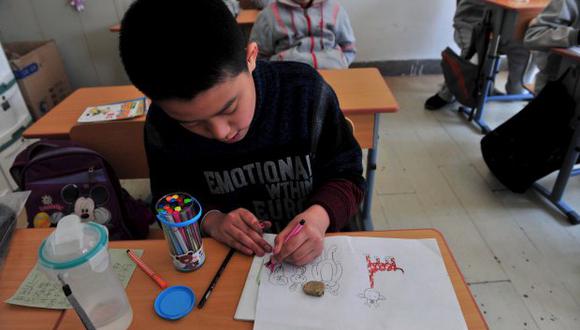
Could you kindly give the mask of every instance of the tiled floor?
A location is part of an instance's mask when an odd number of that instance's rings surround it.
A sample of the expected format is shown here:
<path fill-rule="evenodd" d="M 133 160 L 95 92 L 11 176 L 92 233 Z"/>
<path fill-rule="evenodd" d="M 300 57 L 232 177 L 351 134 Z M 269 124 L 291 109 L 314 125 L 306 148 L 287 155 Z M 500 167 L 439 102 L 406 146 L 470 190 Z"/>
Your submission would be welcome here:
<path fill-rule="evenodd" d="M 400 104 L 400 113 L 382 115 L 380 150 L 373 219 L 376 229 L 386 229 L 432 227 L 441 231 L 447 240 L 470 287 L 491 329 L 580 329 L 580 225 L 570 226 L 564 216 L 547 204 L 534 192 L 518 195 L 506 190 L 490 173 L 482 158 L 479 145 L 482 135 L 456 113 L 448 109 L 432 112 L 423 110 L 423 101 L 435 92 L 441 76 L 423 76 L 419 77 L 390 77 L 386 79 Z M 492 127 L 496 127 L 523 107 L 524 103 L 493 103 L 485 115 Z M 580 210 L 580 178 L 572 178 L 564 198 Z M 555 182 L 553 175 L 541 181 L 547 184 Z"/>

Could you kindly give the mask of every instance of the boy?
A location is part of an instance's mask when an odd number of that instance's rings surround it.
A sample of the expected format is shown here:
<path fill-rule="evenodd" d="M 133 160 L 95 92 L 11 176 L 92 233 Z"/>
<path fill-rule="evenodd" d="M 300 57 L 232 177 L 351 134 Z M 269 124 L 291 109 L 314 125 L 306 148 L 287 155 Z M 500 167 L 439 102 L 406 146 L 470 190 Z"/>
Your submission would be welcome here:
<path fill-rule="evenodd" d="M 150 170 L 151 187 L 154 200 L 167 193 L 185 191 L 198 198 L 206 211 L 201 224 L 204 233 L 246 254 L 262 255 L 273 250 L 262 237 L 261 220 L 280 231 L 273 251 L 277 259 L 300 265 L 310 262 L 322 252 L 324 235 L 327 230 L 337 231 L 345 226 L 362 199 L 364 183 L 362 176 L 361 151 L 338 107 L 336 96 L 314 69 L 299 63 L 272 63 L 257 61 L 258 48 L 253 42 L 244 49 L 243 37 L 234 19 L 222 2 L 213 0 L 181 1 L 169 4 L 153 0 L 137 0 L 123 17 L 120 38 L 120 54 L 127 73 L 134 85 L 153 100 L 145 123 L 145 144 Z M 322 103 L 325 114 L 317 149 L 311 157 L 310 143 L 312 112 L 318 103 Z M 307 221 L 301 233 L 283 244 L 284 239 L 301 218 Z"/>
<path fill-rule="evenodd" d="M 524 39 L 524 43 L 528 48 L 539 51 L 534 52 L 534 60 L 540 70 L 536 77 L 535 92 L 539 93 L 545 85 L 549 79 L 555 79 L 559 69 L 560 57 L 559 55 L 550 54 L 550 48 L 567 48 L 580 45 L 580 36 L 579 32 L 580 26 L 580 14 L 579 10 L 580 4 L 580 0 L 552 0 L 542 13 L 532 20 L 526 33 Z"/>
<path fill-rule="evenodd" d="M 465 57 L 471 43 L 473 28 L 481 21 L 486 9 L 486 4 L 481 0 L 458 0 L 457 7 L 454 17 L 454 22 L 453 26 L 455 30 L 454 37 L 455 41 L 461 50 L 461 56 Z M 500 45 L 501 52 L 507 54 L 508 60 L 508 79 L 505 87 L 508 94 L 520 94 L 525 92 L 522 81 L 529 57 L 529 51 L 523 46 L 521 42 L 509 41 Z M 454 97 L 445 84 L 441 89 L 434 95 L 427 99 L 424 106 L 428 110 L 436 110 L 440 109 L 454 101 Z"/>
<path fill-rule="evenodd" d="M 353 62 L 356 52 L 354 34 L 347 13 L 341 5 L 334 0 L 276 0 L 268 5 L 259 15 L 250 35 L 250 40 L 258 44 L 260 57 L 274 61 L 295 61 L 308 64 L 317 69 L 335 69 L 346 68 Z"/>

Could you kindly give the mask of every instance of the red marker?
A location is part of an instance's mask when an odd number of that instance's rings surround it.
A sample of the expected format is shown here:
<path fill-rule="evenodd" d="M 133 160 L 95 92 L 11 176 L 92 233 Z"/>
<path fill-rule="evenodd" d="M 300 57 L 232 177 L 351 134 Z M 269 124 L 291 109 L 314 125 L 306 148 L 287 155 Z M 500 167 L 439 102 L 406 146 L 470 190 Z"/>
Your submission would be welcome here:
<path fill-rule="evenodd" d="M 141 260 L 134 252 L 129 249 L 127 249 L 127 253 L 130 259 L 132 259 L 138 267 L 142 270 L 152 279 L 156 282 L 158 286 L 164 289 L 168 287 L 168 283 L 158 275 Z"/>

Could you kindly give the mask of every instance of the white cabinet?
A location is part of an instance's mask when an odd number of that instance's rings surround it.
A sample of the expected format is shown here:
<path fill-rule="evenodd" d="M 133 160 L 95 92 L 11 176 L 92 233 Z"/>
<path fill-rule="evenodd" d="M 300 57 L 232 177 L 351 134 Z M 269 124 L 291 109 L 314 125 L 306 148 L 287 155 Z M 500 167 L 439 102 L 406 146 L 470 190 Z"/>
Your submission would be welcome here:
<path fill-rule="evenodd" d="M 8 171 L 16 155 L 27 146 L 30 142 L 22 140 L 21 135 L 24 129 L 29 125 L 32 120 L 12 71 L 0 44 L 0 192 L 4 190 L 5 180 L 12 190 L 17 188 Z"/>

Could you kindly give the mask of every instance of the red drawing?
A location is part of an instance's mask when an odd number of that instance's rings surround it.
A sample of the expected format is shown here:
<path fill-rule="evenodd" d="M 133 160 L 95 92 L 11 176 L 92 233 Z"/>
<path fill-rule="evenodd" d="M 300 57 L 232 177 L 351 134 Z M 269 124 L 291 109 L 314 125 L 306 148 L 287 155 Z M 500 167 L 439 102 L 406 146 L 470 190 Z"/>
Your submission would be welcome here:
<path fill-rule="evenodd" d="M 375 273 L 383 271 L 393 271 L 400 270 L 403 274 L 404 272 L 403 268 L 398 268 L 394 257 L 390 257 L 384 258 L 384 261 L 381 261 L 379 257 L 376 257 L 374 262 L 367 254 L 366 258 L 369 275 L 370 288 L 374 288 L 374 277 Z"/>

